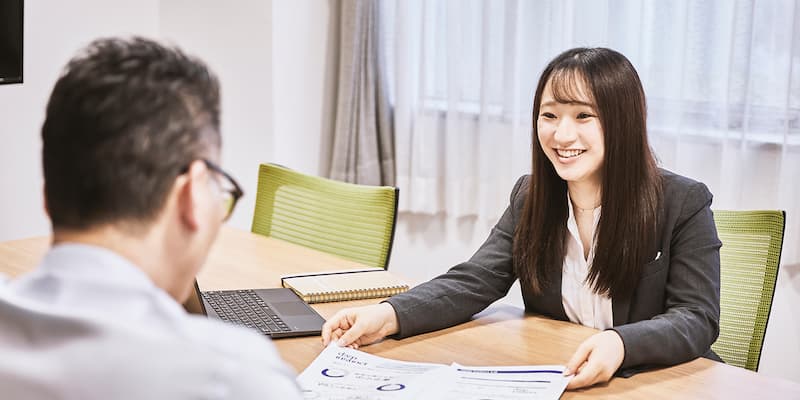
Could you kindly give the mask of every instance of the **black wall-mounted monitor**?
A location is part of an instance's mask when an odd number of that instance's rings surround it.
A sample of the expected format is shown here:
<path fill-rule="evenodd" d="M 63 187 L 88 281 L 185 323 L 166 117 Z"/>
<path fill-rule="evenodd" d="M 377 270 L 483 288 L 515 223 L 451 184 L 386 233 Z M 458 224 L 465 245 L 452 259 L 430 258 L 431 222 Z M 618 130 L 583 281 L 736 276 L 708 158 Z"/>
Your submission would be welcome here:
<path fill-rule="evenodd" d="M 24 0 L 0 0 L 0 84 L 19 83 L 23 82 L 23 20 Z"/>

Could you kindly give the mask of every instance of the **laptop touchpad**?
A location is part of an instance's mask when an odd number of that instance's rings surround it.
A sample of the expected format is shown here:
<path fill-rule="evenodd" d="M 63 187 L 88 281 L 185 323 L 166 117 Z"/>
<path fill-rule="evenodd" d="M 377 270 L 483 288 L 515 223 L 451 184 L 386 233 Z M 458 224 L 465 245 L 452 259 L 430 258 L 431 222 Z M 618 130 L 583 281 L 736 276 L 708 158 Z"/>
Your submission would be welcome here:
<path fill-rule="evenodd" d="M 305 315 L 309 315 L 309 308 L 305 303 L 293 301 L 291 302 L 272 302 L 271 304 L 274 309 L 279 313 L 285 316 Z"/>

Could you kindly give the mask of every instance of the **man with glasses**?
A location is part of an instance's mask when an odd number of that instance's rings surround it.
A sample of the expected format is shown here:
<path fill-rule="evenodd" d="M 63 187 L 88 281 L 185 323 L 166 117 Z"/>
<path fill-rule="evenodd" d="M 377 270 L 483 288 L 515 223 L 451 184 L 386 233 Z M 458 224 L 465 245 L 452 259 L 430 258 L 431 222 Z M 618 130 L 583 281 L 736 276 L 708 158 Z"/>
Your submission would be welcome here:
<path fill-rule="evenodd" d="M 51 398 L 78 399 L 283 399 L 300 398 L 292 372 L 280 359 L 271 341 L 253 332 L 186 313 L 180 305 L 193 289 L 193 282 L 221 226 L 230 215 L 243 190 L 220 166 L 219 82 L 201 61 L 149 40 L 136 38 L 128 40 L 110 39 L 96 41 L 69 62 L 51 93 L 42 130 L 45 205 L 52 224 L 53 245 L 36 271 L 0 286 L 0 397 L 12 399 Z"/>
<path fill-rule="evenodd" d="M 224 178 L 224 182 L 219 182 L 221 190 L 221 206 L 224 212 L 224 222 L 230 217 L 237 202 L 243 195 L 243 191 L 235 180 L 227 173 L 218 166 L 210 161 L 205 159 L 202 160 L 208 169 L 215 172 Z M 189 167 L 187 167 L 181 172 L 185 173 L 189 171 Z"/>

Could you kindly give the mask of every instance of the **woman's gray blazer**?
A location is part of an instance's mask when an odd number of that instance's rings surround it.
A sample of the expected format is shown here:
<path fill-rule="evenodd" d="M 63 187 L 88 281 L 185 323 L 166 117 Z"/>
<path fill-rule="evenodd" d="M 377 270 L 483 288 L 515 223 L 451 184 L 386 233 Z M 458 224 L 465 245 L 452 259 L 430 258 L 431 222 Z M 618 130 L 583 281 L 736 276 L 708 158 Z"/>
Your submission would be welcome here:
<path fill-rule="evenodd" d="M 613 328 L 622 338 L 626 355 L 617 375 L 627 376 L 653 366 L 678 364 L 701 356 L 720 360 L 709 348 L 717 338 L 719 329 L 720 244 L 710 208 L 712 196 L 705 185 L 662 169 L 663 197 L 658 234 L 659 249 L 654 250 L 653 260 L 644 265 L 637 289 L 629 299 L 612 298 Z M 507 293 L 517 278 L 512 267 L 512 242 L 527 192 L 530 176 L 523 176 L 517 182 L 510 197 L 510 205 L 492 230 L 489 237 L 469 261 L 457 265 L 441 276 L 387 300 L 396 310 L 400 329 L 396 339 L 444 328 L 464 322 Z M 526 312 L 539 314 L 559 320 L 568 321 L 561 299 L 561 274 L 556 274 L 554 282 L 539 296 L 522 287 Z"/>

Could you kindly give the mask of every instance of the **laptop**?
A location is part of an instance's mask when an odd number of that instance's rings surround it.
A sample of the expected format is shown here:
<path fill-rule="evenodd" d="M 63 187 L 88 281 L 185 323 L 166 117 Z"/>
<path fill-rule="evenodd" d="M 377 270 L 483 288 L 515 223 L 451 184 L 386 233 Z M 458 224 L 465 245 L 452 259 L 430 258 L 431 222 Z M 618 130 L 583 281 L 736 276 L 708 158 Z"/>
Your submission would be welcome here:
<path fill-rule="evenodd" d="M 280 288 L 266 289 L 230 290 L 201 292 L 195 279 L 194 285 L 195 291 L 187 300 L 184 306 L 187 311 L 194 314 L 200 314 L 229 323 L 246 327 L 273 338 L 293 337 L 319 335 L 325 320 L 314 310 L 290 289 Z"/>

